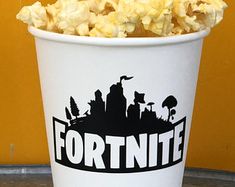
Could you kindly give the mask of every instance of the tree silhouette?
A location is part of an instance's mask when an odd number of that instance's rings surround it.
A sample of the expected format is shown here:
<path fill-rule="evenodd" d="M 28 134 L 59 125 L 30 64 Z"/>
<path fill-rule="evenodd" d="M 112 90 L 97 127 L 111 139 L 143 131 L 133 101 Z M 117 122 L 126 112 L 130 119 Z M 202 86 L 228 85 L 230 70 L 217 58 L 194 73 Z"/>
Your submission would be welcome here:
<path fill-rule="evenodd" d="M 171 109 L 177 106 L 177 101 L 175 97 L 171 95 L 172 96 L 169 96 L 163 101 L 162 106 L 163 108 L 166 107 L 168 108 L 168 117 L 167 122 L 171 121 L 170 120 L 170 118 L 171 116 L 173 120 L 174 119 L 173 115 L 177 113 L 176 112 L 174 109 Z"/>
<path fill-rule="evenodd" d="M 79 110 L 75 101 L 73 97 L 70 97 L 70 103 L 71 111 L 72 115 L 76 117 L 76 120 L 79 115 Z"/>
<path fill-rule="evenodd" d="M 65 109 L 66 114 L 66 118 L 69 120 L 72 120 L 72 117 L 67 107 Z"/>

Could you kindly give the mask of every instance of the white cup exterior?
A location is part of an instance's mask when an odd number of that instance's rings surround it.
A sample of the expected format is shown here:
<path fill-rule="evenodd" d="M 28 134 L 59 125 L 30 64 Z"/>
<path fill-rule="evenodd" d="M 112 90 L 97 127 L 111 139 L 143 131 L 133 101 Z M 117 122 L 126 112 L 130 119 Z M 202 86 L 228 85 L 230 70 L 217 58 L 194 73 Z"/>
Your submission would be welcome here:
<path fill-rule="evenodd" d="M 40 78 L 43 100 L 47 134 L 54 187 L 129 187 L 133 186 L 138 187 L 181 187 L 183 176 L 191 123 L 197 80 L 202 48 L 203 38 L 207 35 L 209 31 L 203 31 L 196 33 L 179 36 L 160 38 L 129 38 L 121 39 L 93 38 L 62 35 L 39 30 L 31 27 L 29 30 L 35 37 Z M 133 76 L 133 79 L 123 82 L 124 95 L 127 99 L 127 107 L 133 102 L 135 90 L 145 94 L 145 98 L 146 102 L 154 102 L 153 107 L 159 117 L 167 120 L 168 114 L 167 108 L 162 107 L 162 103 L 167 96 L 172 95 L 177 99 L 176 113 L 172 122 L 176 122 L 186 116 L 185 139 L 184 144 L 183 161 L 176 164 L 165 168 L 140 172 L 123 172 L 116 173 L 88 171 L 73 168 L 60 164 L 55 161 L 55 155 L 54 136 L 52 120 L 53 117 L 66 121 L 64 108 L 69 106 L 69 100 L 71 96 L 76 100 L 81 114 L 83 114 L 89 107 L 88 102 L 94 98 L 94 92 L 98 89 L 102 91 L 104 100 L 109 91 L 110 86 L 119 81 L 121 75 Z M 142 104 L 140 109 L 143 111 L 146 105 Z"/>

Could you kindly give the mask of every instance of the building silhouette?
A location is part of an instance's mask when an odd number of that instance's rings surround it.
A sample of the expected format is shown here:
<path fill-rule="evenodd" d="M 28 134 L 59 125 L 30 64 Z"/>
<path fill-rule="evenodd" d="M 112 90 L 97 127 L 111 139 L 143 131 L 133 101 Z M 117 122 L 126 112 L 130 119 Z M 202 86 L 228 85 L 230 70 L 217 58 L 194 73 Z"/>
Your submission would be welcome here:
<path fill-rule="evenodd" d="M 121 120 L 126 118 L 126 115 L 127 101 L 123 93 L 123 89 L 122 84 L 121 82 L 116 83 L 118 84 L 114 84 L 110 87 L 110 91 L 107 96 L 106 105 L 106 114 L 108 118 L 115 120 Z"/>
<path fill-rule="evenodd" d="M 145 103 L 145 93 L 134 92 L 134 97 L 133 104 L 130 104 L 127 109 L 127 100 L 125 96 L 124 97 L 122 82 L 124 80 L 129 80 L 133 77 L 121 76 L 120 81 L 110 87 L 110 91 L 106 97 L 106 103 L 102 97 L 102 92 L 98 89 L 94 94 L 96 98 L 88 103 L 90 105 L 90 109 L 85 112 L 83 116 L 78 117 L 79 111 L 77 105 L 71 96 L 71 114 L 66 106 L 66 117 L 70 122 L 71 126 L 79 126 L 79 128 L 83 128 L 80 126 L 85 126 L 91 130 L 98 130 L 107 129 L 115 131 L 115 128 L 117 133 L 125 128 L 126 130 L 131 131 L 134 129 L 141 131 L 146 128 L 151 129 L 154 133 L 156 129 L 160 132 L 172 127 L 169 125 L 173 124 L 168 120 L 165 120 L 161 118 L 158 118 L 155 111 L 153 111 L 153 107 L 154 103 L 150 101 L 147 105 L 150 109 L 147 108 L 143 111 L 141 111 L 140 105 Z M 166 97 L 171 99 L 170 100 L 174 100 L 174 105 L 169 105 L 173 102 L 168 102 L 166 106 L 171 109 L 171 118 L 176 113 L 175 109 L 173 109 L 177 104 L 177 100 L 172 96 Z M 123 127 L 120 130 L 120 124 Z M 74 115 L 75 119 L 72 118 Z"/>
<path fill-rule="evenodd" d="M 134 121 L 140 120 L 140 103 L 143 104 L 145 103 L 144 99 L 144 95 L 146 94 L 141 94 L 135 91 L 134 96 L 135 96 L 134 100 L 134 104 L 131 104 L 128 108 L 127 112 L 128 118 L 129 120 Z"/>
<path fill-rule="evenodd" d="M 102 94 L 100 90 L 97 90 L 95 93 L 95 100 L 91 100 L 88 104 L 90 105 L 90 115 L 96 118 L 100 118 L 104 117 L 105 111 L 105 103 L 102 98 Z"/>
<path fill-rule="evenodd" d="M 141 120 L 146 121 L 152 121 L 157 118 L 156 113 L 156 112 L 149 110 L 146 108 L 145 109 L 142 113 L 141 116 Z"/>

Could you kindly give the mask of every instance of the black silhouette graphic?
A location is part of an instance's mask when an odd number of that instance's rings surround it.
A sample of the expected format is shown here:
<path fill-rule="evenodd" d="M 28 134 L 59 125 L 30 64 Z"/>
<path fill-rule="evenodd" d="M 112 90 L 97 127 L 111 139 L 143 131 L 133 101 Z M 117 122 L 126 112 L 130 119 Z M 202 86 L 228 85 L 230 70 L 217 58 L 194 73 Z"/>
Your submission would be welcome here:
<path fill-rule="evenodd" d="M 156 103 L 153 102 L 151 102 L 146 105 L 150 106 L 150 111 L 152 111 L 152 106 Z"/>
<path fill-rule="evenodd" d="M 130 80 L 134 77 L 128 77 L 125 75 L 123 76 L 121 76 L 120 79 L 120 83 L 122 83 L 122 80 Z"/>
<path fill-rule="evenodd" d="M 176 111 L 175 109 L 171 109 L 177 106 L 177 101 L 175 97 L 171 95 L 172 96 L 168 96 L 164 101 L 162 104 L 162 107 L 167 107 L 168 109 L 168 117 L 167 121 L 169 122 L 170 118 L 171 116 L 173 120 L 174 118 L 175 113 L 176 115 Z"/>
<path fill-rule="evenodd" d="M 67 107 L 65 107 L 66 117 L 68 120 L 72 120 L 72 117 Z"/>
<path fill-rule="evenodd" d="M 138 93 L 136 90 L 135 93 L 134 105 L 132 104 L 129 106 L 127 111 L 128 115 L 128 119 L 134 121 L 132 120 L 138 121 L 140 118 L 140 104 L 144 104 L 145 103 L 144 98 L 144 96 L 145 94 Z"/>
<path fill-rule="evenodd" d="M 88 104 L 89 104 L 91 109 L 90 110 L 91 116 L 94 116 L 96 118 L 100 118 L 104 116 L 105 112 L 105 103 L 102 98 L 102 94 L 100 90 L 97 90 L 95 93 L 95 100 L 91 100 Z M 87 116 L 88 112 L 88 110 L 86 113 Z"/>
<path fill-rule="evenodd" d="M 75 101 L 73 97 L 70 97 L 70 101 L 71 111 L 72 115 L 76 117 L 76 120 L 78 118 L 79 114 L 79 110 Z"/>
<path fill-rule="evenodd" d="M 120 82 L 111 86 L 110 88 L 110 92 L 107 96 L 107 100 L 106 107 L 107 116 L 111 119 L 116 120 L 122 120 L 126 118 L 126 108 L 127 102 L 125 97 L 123 94 L 122 80 L 129 80 L 133 78 L 133 77 L 122 76 L 120 79 Z"/>
<path fill-rule="evenodd" d="M 156 112 L 153 111 L 152 108 L 155 103 L 154 102 L 150 102 L 146 105 L 149 106 L 150 106 L 150 110 L 149 111 L 146 107 L 143 113 L 142 111 L 142 120 L 146 123 L 147 123 L 151 124 L 153 120 L 154 122 L 157 117 L 156 116 Z"/>
<path fill-rule="evenodd" d="M 167 107 L 168 111 L 168 119 L 162 119 L 162 117 L 158 117 L 156 113 L 153 109 L 155 103 L 150 101 L 146 105 L 144 111 L 141 111 L 140 106 L 145 104 L 145 94 L 137 91 L 134 92 L 134 103 L 127 106 L 127 100 L 123 92 L 123 81 L 127 81 L 133 79 L 133 77 L 121 76 L 120 81 L 110 87 L 110 92 L 107 94 L 106 103 L 103 99 L 102 92 L 99 90 L 95 91 L 94 96 L 94 100 L 89 100 L 88 105 L 89 109 L 84 112 L 83 116 L 80 116 L 78 107 L 73 97 L 70 97 L 70 102 L 71 114 L 66 106 L 65 111 L 66 119 L 69 120 L 69 124 L 65 127 L 65 132 L 60 135 L 64 138 L 69 130 L 73 130 L 79 133 L 84 140 L 86 132 L 87 133 L 97 134 L 105 140 L 107 135 L 118 137 L 123 136 L 121 137 L 134 136 L 138 142 L 139 140 L 139 135 L 145 133 L 148 135 L 165 133 L 169 131 L 174 131 L 174 128 L 181 123 L 183 123 L 183 130 L 180 134 L 182 141 L 178 149 L 182 151 L 181 159 L 175 160 L 173 158 L 173 140 L 170 140 L 169 151 L 169 164 L 162 165 L 162 159 L 163 144 L 159 142 L 157 166 L 150 168 L 141 168 L 135 160 L 135 168 L 126 168 L 126 151 L 125 147 L 120 147 L 120 160 L 121 160 L 119 169 L 114 169 L 109 166 L 110 162 L 110 147 L 106 144 L 105 150 L 102 156 L 106 167 L 105 169 L 98 169 L 94 167 L 90 167 L 85 165 L 83 160 L 78 164 L 71 163 L 66 155 L 66 151 L 65 148 L 61 148 L 62 159 L 60 160 L 56 159 L 57 162 L 70 167 L 84 170 L 100 172 L 120 173 L 131 172 L 146 171 L 168 167 L 181 162 L 183 158 L 184 142 L 186 117 L 173 124 L 170 119 L 174 119 L 176 112 L 173 108 L 177 106 L 177 99 L 172 95 L 167 97 L 162 104 L 162 108 Z M 65 124 L 67 123 L 53 117 L 54 127 L 55 130 L 55 122 Z"/>

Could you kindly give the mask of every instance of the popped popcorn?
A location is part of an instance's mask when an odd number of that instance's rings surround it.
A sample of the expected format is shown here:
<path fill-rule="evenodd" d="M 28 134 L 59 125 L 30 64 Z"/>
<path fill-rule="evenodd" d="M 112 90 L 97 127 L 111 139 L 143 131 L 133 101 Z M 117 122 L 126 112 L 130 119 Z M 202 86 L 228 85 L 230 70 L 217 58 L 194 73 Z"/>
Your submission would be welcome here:
<path fill-rule="evenodd" d="M 48 30 L 57 30 L 65 34 L 81 35 L 84 36 L 89 34 L 89 25 L 94 16 L 92 12 L 90 12 L 90 10 L 88 2 L 84 1 L 70 0 L 59 0 L 53 5 L 47 5 L 46 9 L 48 13 L 48 14 L 52 19 L 51 23 L 47 26 Z"/>
<path fill-rule="evenodd" d="M 37 28 L 54 32 L 73 35 L 99 37 L 156 37 L 177 35 L 194 32 L 213 27 L 219 23 L 223 18 L 224 11 L 227 5 L 223 0 L 58 0 L 53 4 L 44 6 L 39 2 L 34 3 L 32 6 L 26 6 L 21 9 L 17 16 L 18 19 L 29 25 Z"/>
<path fill-rule="evenodd" d="M 23 7 L 17 16 L 17 20 L 18 19 L 24 22 L 37 28 L 39 28 L 43 29 L 47 26 L 48 20 L 47 12 L 40 2 L 37 2 L 31 6 L 27 6 Z"/>
<path fill-rule="evenodd" d="M 213 27 L 220 22 L 223 18 L 223 14 L 224 10 L 227 6 L 226 3 L 221 0 L 174 0 L 173 13 L 173 15 L 176 19 L 178 24 L 176 28 L 180 33 L 185 32 L 189 32 L 198 31 L 209 27 Z"/>

